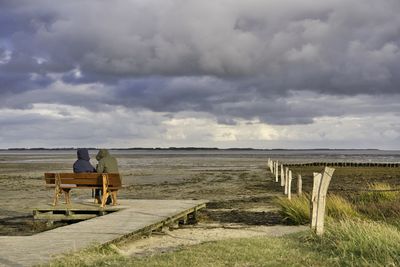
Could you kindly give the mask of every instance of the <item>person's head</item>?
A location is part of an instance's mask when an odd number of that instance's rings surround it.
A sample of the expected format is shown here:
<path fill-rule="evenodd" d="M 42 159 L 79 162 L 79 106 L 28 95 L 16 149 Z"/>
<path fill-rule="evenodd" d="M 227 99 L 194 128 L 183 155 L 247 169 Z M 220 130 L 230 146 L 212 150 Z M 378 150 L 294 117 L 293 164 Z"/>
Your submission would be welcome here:
<path fill-rule="evenodd" d="M 90 159 L 88 149 L 84 148 L 80 148 L 78 149 L 77 150 L 77 155 L 78 159 L 85 160 L 89 161 Z"/>
<path fill-rule="evenodd" d="M 100 149 L 96 156 L 96 158 L 98 161 L 107 156 L 108 154 L 109 156 L 109 153 L 107 149 Z"/>

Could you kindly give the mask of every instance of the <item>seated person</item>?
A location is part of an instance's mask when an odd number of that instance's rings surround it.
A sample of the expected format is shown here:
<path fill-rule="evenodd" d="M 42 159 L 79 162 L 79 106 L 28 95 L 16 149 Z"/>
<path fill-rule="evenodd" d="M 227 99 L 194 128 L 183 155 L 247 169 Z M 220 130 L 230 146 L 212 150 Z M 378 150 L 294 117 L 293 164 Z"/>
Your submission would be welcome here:
<path fill-rule="evenodd" d="M 73 165 L 73 172 L 75 173 L 79 173 L 96 172 L 96 169 L 91 165 L 90 160 L 88 149 L 84 148 L 81 148 L 77 149 L 77 158 L 78 158 Z M 93 190 L 92 192 L 92 198 L 93 196 Z"/>
<path fill-rule="evenodd" d="M 79 148 L 77 151 L 77 158 L 78 158 L 73 165 L 73 169 L 74 173 L 81 173 L 90 172 L 94 172 L 97 170 L 91 165 L 90 161 L 89 152 L 88 154 L 88 149 L 84 148 Z"/>
<path fill-rule="evenodd" d="M 96 156 L 97 161 L 98 159 L 98 163 L 96 167 L 96 172 L 99 173 L 118 173 L 118 166 L 117 161 L 114 157 L 110 155 L 109 151 L 106 149 L 100 149 L 97 155 Z M 96 189 L 95 191 L 95 195 L 98 200 L 100 200 L 100 192 L 101 190 Z M 111 202 L 111 198 L 109 197 L 106 202 L 106 204 L 110 204 Z M 116 194 L 116 192 L 113 193 Z M 112 197 L 114 197 L 113 194 Z M 113 200 L 116 201 L 116 199 Z M 115 201 L 114 204 L 116 204 Z"/>
<path fill-rule="evenodd" d="M 99 173 L 118 173 L 118 165 L 116 159 L 112 156 L 110 154 L 108 150 L 106 149 L 100 149 L 97 155 L 96 156 L 97 161 L 98 159 L 98 164 L 96 168 L 96 172 Z"/>

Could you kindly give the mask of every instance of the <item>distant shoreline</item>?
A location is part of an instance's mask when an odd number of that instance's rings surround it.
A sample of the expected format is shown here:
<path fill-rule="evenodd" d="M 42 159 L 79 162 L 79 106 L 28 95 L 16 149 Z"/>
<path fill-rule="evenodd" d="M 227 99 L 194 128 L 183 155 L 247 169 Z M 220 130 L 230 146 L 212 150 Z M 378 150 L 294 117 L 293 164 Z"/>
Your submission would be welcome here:
<path fill-rule="evenodd" d="M 165 148 L 157 147 L 153 148 L 139 147 L 134 147 L 132 148 L 107 148 L 110 150 L 116 150 L 116 151 L 120 150 L 124 151 L 129 150 L 138 150 L 157 151 L 161 150 L 170 151 L 178 150 L 185 151 L 198 151 L 204 150 L 211 151 L 209 150 L 220 151 L 383 151 L 380 149 L 369 148 L 363 149 L 343 149 L 321 148 L 297 149 L 285 149 L 279 148 L 271 149 L 263 148 L 265 149 L 251 148 L 226 148 L 204 147 L 171 147 Z M 75 150 L 78 148 L 72 147 L 66 148 L 12 148 L 0 149 L 0 151 L 60 151 Z M 99 148 L 89 147 L 88 150 L 97 150 L 101 148 Z"/>

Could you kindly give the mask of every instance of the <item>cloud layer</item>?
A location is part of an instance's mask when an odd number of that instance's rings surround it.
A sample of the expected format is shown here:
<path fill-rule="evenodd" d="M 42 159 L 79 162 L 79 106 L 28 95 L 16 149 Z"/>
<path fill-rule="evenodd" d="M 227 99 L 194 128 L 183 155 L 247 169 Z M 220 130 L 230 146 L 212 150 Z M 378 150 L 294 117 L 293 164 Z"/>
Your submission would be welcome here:
<path fill-rule="evenodd" d="M 400 83 L 400 2 L 393 0 L 374 1 L 370 0 L 285 1 L 233 1 L 229 0 L 203 1 L 162 0 L 98 1 L 4 1 L 0 1 L 0 106 L 3 125 L 24 125 L 25 120 L 44 127 L 44 121 L 53 120 L 73 125 L 79 127 L 87 122 L 87 117 L 108 112 L 119 118 L 119 125 L 130 125 L 130 117 L 114 113 L 119 110 L 131 115 L 146 114 L 146 120 L 133 120 L 135 124 L 147 125 L 147 120 L 153 121 L 142 138 L 134 131 L 120 129 L 118 133 L 106 133 L 112 139 L 128 139 L 122 133 L 129 132 L 132 138 L 145 142 L 145 137 L 154 132 L 151 138 L 169 145 L 168 131 L 179 132 L 172 122 L 192 122 L 194 127 L 199 121 L 208 122 L 212 131 L 202 143 L 223 141 L 215 137 L 221 128 L 240 129 L 247 134 L 237 135 L 230 140 L 259 140 L 258 147 L 268 138 L 277 140 L 284 139 L 283 127 L 305 132 L 320 124 L 322 118 L 327 118 L 339 125 L 337 121 L 353 118 L 361 125 L 348 140 L 357 140 L 356 136 L 374 120 L 381 119 L 381 129 L 376 129 L 379 133 L 390 132 L 387 143 L 380 143 L 379 147 L 389 147 L 397 141 L 400 134 L 399 124 L 391 120 L 399 115 Z M 73 120 L 64 121 L 64 117 L 47 118 L 55 110 L 55 106 L 86 110 Z M 258 125 L 263 133 L 256 137 L 243 129 L 244 125 Z M 187 131 L 184 135 L 186 145 L 203 138 Z M 6 134 L 1 140 L 5 147 L 15 134 L 6 130 Z M 70 132 L 71 140 L 61 133 L 53 134 L 72 144 L 75 135 Z M 301 144 L 306 139 L 292 137 L 285 140 Z M 355 127 L 345 123 L 337 134 Z M 38 106 L 49 111 L 47 115 L 37 114 Z M 325 134 L 326 139 L 336 140 L 340 137 Z M 110 127 L 116 125 L 111 118 L 105 122 Z M 370 135 L 371 142 L 377 139 L 378 135 Z"/>

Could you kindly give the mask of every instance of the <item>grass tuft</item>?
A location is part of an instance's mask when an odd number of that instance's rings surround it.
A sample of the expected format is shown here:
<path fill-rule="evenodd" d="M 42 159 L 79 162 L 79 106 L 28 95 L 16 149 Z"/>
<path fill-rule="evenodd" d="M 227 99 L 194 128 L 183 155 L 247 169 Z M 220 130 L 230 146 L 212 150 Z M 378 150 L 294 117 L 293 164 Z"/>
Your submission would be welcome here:
<path fill-rule="evenodd" d="M 328 224 L 325 232 L 322 237 L 313 235 L 310 245 L 321 252 L 328 253 L 331 258 L 340 258 L 340 266 L 400 266 L 400 232 L 394 227 L 386 224 L 371 221 L 353 220 L 342 220 L 340 221 L 332 221 Z"/>
<path fill-rule="evenodd" d="M 284 219 L 284 221 L 292 224 L 299 225 L 306 224 L 310 222 L 310 197 L 308 194 L 304 194 L 299 197 L 294 197 L 290 200 L 286 198 L 279 198 L 276 202 L 280 208 L 280 212 Z M 351 203 L 342 197 L 332 194 L 328 195 L 326 204 L 327 216 L 335 218 L 352 218 L 359 217 L 358 213 Z"/>
<path fill-rule="evenodd" d="M 306 224 L 310 222 L 310 198 L 308 194 L 302 194 L 304 195 L 294 197 L 290 200 L 285 197 L 281 197 L 276 200 L 276 202 L 280 209 L 280 213 L 283 217 L 283 220 L 288 223 L 298 225 L 302 225 Z"/>
<path fill-rule="evenodd" d="M 359 217 L 359 215 L 354 206 L 348 201 L 342 197 L 337 195 L 332 194 L 327 197 L 326 209 L 327 207 L 327 215 L 333 218 L 338 219 L 354 218 Z"/>

